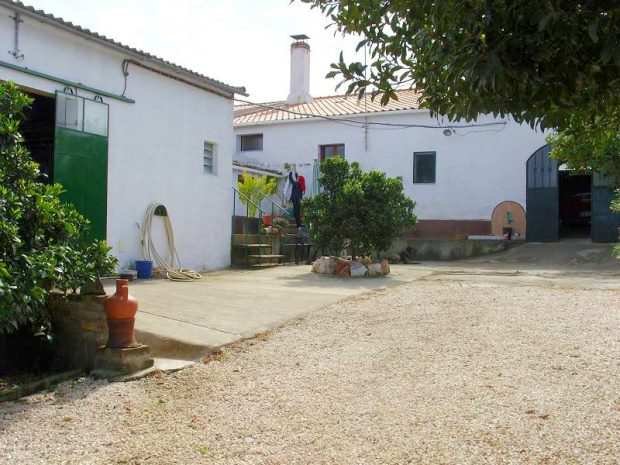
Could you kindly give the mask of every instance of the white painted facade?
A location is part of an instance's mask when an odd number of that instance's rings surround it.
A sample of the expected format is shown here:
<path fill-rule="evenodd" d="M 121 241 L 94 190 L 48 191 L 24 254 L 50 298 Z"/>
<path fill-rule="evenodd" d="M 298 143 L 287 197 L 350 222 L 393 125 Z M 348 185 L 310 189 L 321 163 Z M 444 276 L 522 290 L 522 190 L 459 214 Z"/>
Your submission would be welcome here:
<path fill-rule="evenodd" d="M 232 204 L 231 181 L 233 142 L 232 122 L 233 112 L 232 95 L 219 95 L 140 67 L 129 65 L 125 94 L 136 102 L 130 103 L 103 97 L 109 108 L 108 188 L 107 203 L 107 240 L 122 267 L 140 258 L 139 227 L 149 204 L 159 202 L 166 206 L 174 228 L 176 243 L 182 266 L 200 270 L 221 268 L 229 265 Z M 23 16 L 19 36 L 19 49 L 24 56 L 21 60 L 7 53 L 14 45 L 14 9 L 0 4 L 0 42 L 3 46 L 2 61 L 117 94 L 123 93 L 125 79 L 121 67 L 123 60 L 132 56 L 117 47 L 102 45 L 62 27 L 43 23 L 35 18 Z M 50 96 L 65 86 L 56 82 L 0 66 L 0 81 L 11 80 L 27 90 Z M 216 144 L 215 174 L 205 173 L 203 167 L 203 149 L 205 140 Z M 77 94 L 93 99 L 94 94 L 79 89 Z M 174 72 L 162 65 L 162 71 Z"/>
<path fill-rule="evenodd" d="M 489 220 L 496 205 L 505 200 L 516 201 L 525 207 L 526 187 L 526 161 L 533 152 L 545 144 L 545 134 L 510 120 L 483 116 L 476 122 L 481 123 L 506 121 L 505 125 L 471 128 L 457 128 L 452 135 L 446 137 L 441 129 L 409 128 L 405 129 L 381 128 L 369 125 L 367 130 L 317 118 L 298 120 L 235 125 L 236 148 L 235 159 L 257 161 L 281 170 L 284 163 L 303 165 L 297 170 L 306 177 L 307 185 L 312 186 L 313 161 L 319 158 L 320 145 L 345 144 L 345 158 L 359 163 L 363 170 L 380 170 L 391 176 L 401 176 L 406 194 L 417 202 L 415 213 L 423 220 Z M 437 126 L 438 122 L 425 110 L 407 110 L 344 117 L 361 122 L 375 122 Z M 436 151 L 436 182 L 427 184 L 414 184 L 413 179 L 413 153 Z M 240 152 L 238 138 L 245 134 L 263 134 L 263 151 Z M 449 123 L 456 125 L 468 123 Z"/>

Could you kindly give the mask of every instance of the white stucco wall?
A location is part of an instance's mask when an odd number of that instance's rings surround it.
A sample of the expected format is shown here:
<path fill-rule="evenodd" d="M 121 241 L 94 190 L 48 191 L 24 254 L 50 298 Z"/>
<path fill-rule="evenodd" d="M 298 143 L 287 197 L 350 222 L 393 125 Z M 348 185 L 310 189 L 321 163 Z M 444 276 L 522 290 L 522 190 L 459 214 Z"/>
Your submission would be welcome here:
<path fill-rule="evenodd" d="M 232 203 L 231 178 L 233 142 L 232 123 L 232 100 L 135 66 L 130 65 L 126 96 L 136 101 L 131 104 L 103 97 L 110 106 L 108 177 L 107 239 L 122 266 L 140 258 L 139 227 L 148 206 L 155 201 L 166 206 L 173 224 L 177 248 L 183 266 L 203 270 L 229 266 Z M 120 68 L 125 54 L 26 17 L 21 25 L 20 49 L 24 54 L 24 60 L 17 60 L 7 53 L 13 43 L 14 23 L 7 8 L 0 7 L 0 42 L 5 48 L 3 60 L 18 65 L 117 94 L 123 92 L 124 78 Z M 0 66 L 0 80 L 11 80 L 24 87 L 51 94 L 63 89 L 63 85 Z M 203 172 L 203 146 L 205 140 L 217 144 L 216 176 Z M 91 98 L 92 94 L 80 90 L 77 94 Z"/>
<path fill-rule="evenodd" d="M 509 120 L 482 116 L 477 122 L 508 121 L 507 125 L 462 129 L 447 138 L 441 130 L 417 128 L 397 129 L 375 129 L 371 125 L 366 138 L 364 129 L 322 120 L 313 120 L 256 125 L 239 125 L 235 127 L 235 137 L 245 134 L 263 133 L 263 151 L 237 152 L 234 157 L 270 163 L 273 167 L 286 163 L 304 165 L 297 170 L 305 176 L 309 187 L 312 182 L 312 161 L 318 158 L 320 145 L 345 143 L 346 159 L 359 162 L 363 170 L 377 169 L 391 176 L 402 176 L 406 193 L 417 202 L 416 213 L 420 219 L 490 220 L 494 206 L 505 200 L 514 200 L 525 207 L 526 183 L 526 161 L 534 151 L 545 144 L 543 133 Z M 413 152 L 436 151 L 436 182 L 432 184 L 413 184 Z M 367 121 L 412 124 L 437 125 L 437 120 L 431 118 L 428 111 L 415 111 L 372 115 Z"/>

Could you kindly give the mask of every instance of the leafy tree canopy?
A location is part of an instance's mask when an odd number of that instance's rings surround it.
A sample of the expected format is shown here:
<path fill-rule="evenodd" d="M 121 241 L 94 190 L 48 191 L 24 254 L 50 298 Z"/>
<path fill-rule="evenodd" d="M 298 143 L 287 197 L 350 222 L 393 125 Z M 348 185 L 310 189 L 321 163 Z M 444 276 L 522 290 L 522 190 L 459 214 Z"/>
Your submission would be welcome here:
<path fill-rule="evenodd" d="M 581 171 L 590 169 L 605 173 L 612 177 L 612 183 L 620 186 L 620 109 L 613 109 L 607 112 L 602 113 L 591 118 L 587 118 L 580 114 L 576 114 L 569 118 L 567 126 L 562 130 L 547 137 L 547 141 L 552 145 L 551 155 L 555 158 L 566 163 L 569 169 Z"/>
<path fill-rule="evenodd" d="M 242 194 L 239 197 L 242 203 L 247 206 L 247 213 L 249 217 L 254 217 L 257 212 L 257 208 L 265 197 L 275 194 L 277 190 L 277 182 L 276 178 L 267 175 L 257 176 L 252 175 L 245 171 L 244 170 L 241 181 L 237 182 L 238 191 Z"/>
<path fill-rule="evenodd" d="M 339 252 L 347 243 L 355 255 L 364 255 L 387 250 L 395 239 L 400 236 L 405 228 L 414 226 L 417 220 L 413 212 L 416 203 L 406 196 L 400 179 L 387 177 L 384 173 L 376 171 L 362 172 L 357 163 L 350 164 L 343 157 L 333 157 L 322 162 L 320 166 L 321 175 L 319 179 L 320 193 L 303 201 L 304 219 L 309 224 L 311 237 L 316 245 Z"/>
<path fill-rule="evenodd" d="M 82 237 L 89 223 L 73 207 L 60 201 L 62 188 L 59 184 L 45 185 L 41 183 L 38 165 L 30 159 L 29 153 L 23 146 L 23 139 L 19 131 L 21 111 L 32 101 L 12 83 L 0 84 L 0 334 L 13 332 L 21 326 L 28 326 L 45 331 L 50 328 L 50 320 L 45 305 L 50 290 L 54 289 L 69 292 L 96 280 L 97 275 L 113 272 L 117 260 L 108 254 L 109 249 L 104 242 L 84 243 Z"/>
<path fill-rule="evenodd" d="M 581 114 L 590 118 L 606 109 L 620 107 L 620 3 L 616 0 L 567 1 L 546 0 L 300 0 L 325 13 L 340 33 L 362 35 L 358 48 L 367 47 L 369 58 L 368 65 L 359 62 L 347 63 L 342 56 L 329 76 L 340 76 L 348 86 L 347 93 L 379 93 L 383 102 L 397 98 L 395 88 L 416 87 L 421 93 L 423 104 L 435 114 L 471 120 L 481 113 L 513 116 L 516 120 L 559 129 L 571 125 L 570 115 Z"/>

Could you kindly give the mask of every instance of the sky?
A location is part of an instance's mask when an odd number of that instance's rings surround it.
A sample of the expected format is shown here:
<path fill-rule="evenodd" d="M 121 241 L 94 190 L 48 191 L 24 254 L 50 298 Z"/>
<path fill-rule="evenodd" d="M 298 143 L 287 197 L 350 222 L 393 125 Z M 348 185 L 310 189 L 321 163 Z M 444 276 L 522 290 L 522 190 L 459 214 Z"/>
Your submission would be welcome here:
<path fill-rule="evenodd" d="M 345 59 L 355 59 L 356 38 L 334 35 L 333 28 L 326 30 L 329 19 L 299 0 L 292 3 L 288 0 L 21 0 L 26 4 L 106 36 L 131 47 L 137 48 L 231 85 L 247 87 L 249 101 L 260 102 L 286 99 L 289 91 L 290 57 L 291 34 L 305 34 L 310 36 L 311 54 L 310 92 L 314 97 L 344 92 L 336 92 L 337 79 L 324 79 L 330 64 L 338 60 L 340 50 L 344 52 Z"/>

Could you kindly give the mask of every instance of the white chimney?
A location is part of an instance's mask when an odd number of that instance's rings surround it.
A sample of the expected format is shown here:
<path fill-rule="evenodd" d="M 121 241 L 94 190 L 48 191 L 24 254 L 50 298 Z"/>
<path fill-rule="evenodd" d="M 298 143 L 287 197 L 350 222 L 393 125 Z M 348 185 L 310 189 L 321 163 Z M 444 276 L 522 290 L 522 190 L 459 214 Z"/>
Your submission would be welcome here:
<path fill-rule="evenodd" d="M 310 38 L 306 35 L 301 35 L 291 35 L 294 41 L 291 45 L 291 61 L 290 84 L 290 93 L 287 99 L 287 104 L 293 104 L 306 103 L 313 100 L 309 92 L 310 80 L 310 47 L 306 40 Z"/>

